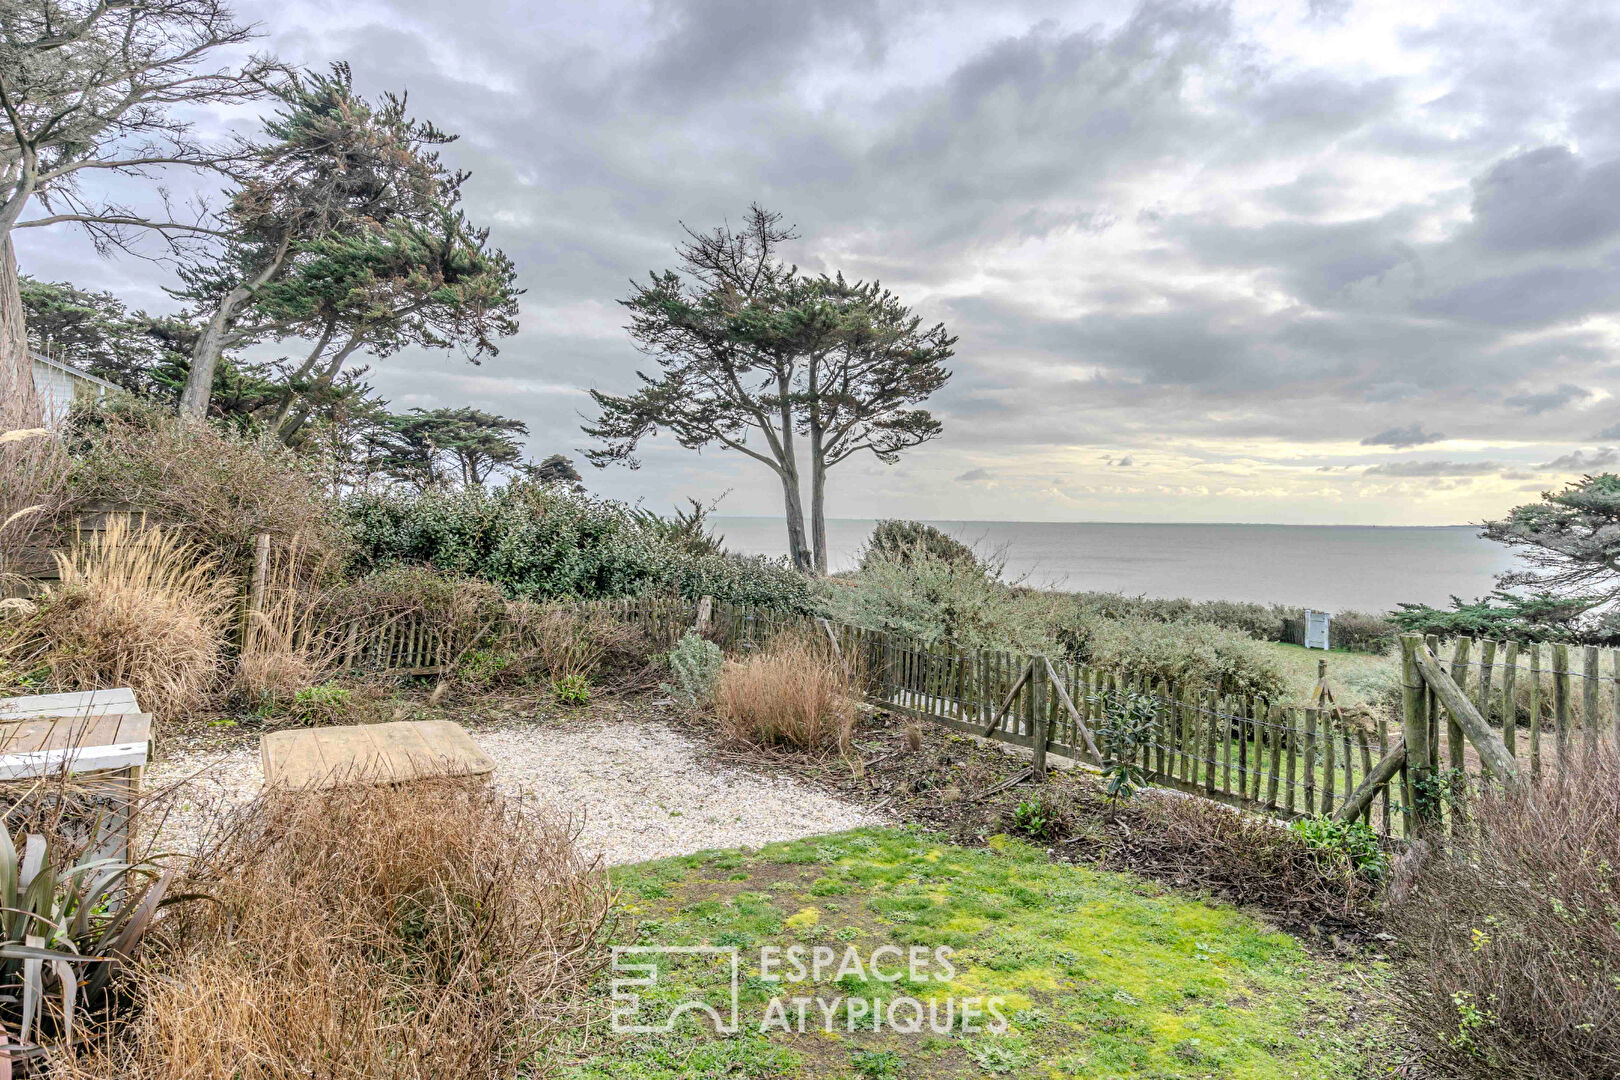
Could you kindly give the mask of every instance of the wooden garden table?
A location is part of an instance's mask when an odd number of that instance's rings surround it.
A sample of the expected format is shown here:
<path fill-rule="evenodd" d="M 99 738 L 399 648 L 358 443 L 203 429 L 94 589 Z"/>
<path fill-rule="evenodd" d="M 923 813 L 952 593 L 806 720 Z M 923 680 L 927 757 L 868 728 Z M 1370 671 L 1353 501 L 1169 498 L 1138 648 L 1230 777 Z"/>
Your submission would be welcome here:
<path fill-rule="evenodd" d="M 101 854 L 128 859 L 135 822 L 132 808 L 139 796 L 142 775 L 151 750 L 151 715 L 141 712 L 133 692 L 128 687 L 94 691 L 30 696 L 0 700 L 0 780 L 41 778 L 62 774 L 95 782 L 95 794 L 111 803 L 112 813 L 104 820 L 95 847 Z"/>
<path fill-rule="evenodd" d="M 303 788 L 329 788 L 348 783 L 398 783 L 422 779 L 484 775 L 493 772 L 495 764 L 458 723 L 437 720 L 287 730 L 268 734 L 260 741 L 266 784 Z"/>

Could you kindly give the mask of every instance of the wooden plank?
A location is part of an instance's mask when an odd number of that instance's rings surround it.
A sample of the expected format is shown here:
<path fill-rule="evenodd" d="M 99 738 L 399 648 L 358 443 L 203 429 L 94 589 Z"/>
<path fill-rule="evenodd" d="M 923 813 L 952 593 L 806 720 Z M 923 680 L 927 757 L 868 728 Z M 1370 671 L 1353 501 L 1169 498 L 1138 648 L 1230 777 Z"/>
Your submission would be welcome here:
<path fill-rule="evenodd" d="M 1056 677 L 1048 659 L 1047 664 L 1048 673 L 1053 675 L 1051 682 L 1061 703 L 1071 716 L 1078 736 L 1082 740 L 1087 751 L 1099 767 L 1103 764 L 1100 752 L 1086 723 L 1063 684 L 1062 680 Z"/>
<path fill-rule="evenodd" d="M 1279 705 L 1274 705 L 1269 708 L 1268 716 L 1269 726 L 1268 731 L 1270 747 L 1266 802 L 1269 809 L 1274 810 L 1278 807 L 1278 796 L 1280 773 L 1280 761 L 1281 745 L 1284 740 L 1283 723 L 1287 714 L 1285 708 Z"/>
<path fill-rule="evenodd" d="M 1374 796 L 1384 788 L 1406 762 L 1406 747 L 1403 739 L 1398 737 L 1394 745 L 1367 774 L 1360 785 L 1352 792 L 1334 815 L 1334 820 L 1343 821 L 1360 815 L 1369 808 Z"/>
<path fill-rule="evenodd" d="M 1425 713 L 1429 724 L 1428 748 L 1429 752 L 1429 768 L 1431 773 L 1437 773 L 1440 767 L 1441 733 L 1441 711 L 1435 691 L 1425 683 L 1426 705 Z M 1424 637 L 1425 646 L 1435 657 L 1439 655 L 1441 644 L 1438 634 L 1429 634 Z"/>
<path fill-rule="evenodd" d="M 1008 692 L 982 733 L 987 736 L 1000 725 L 1004 716 L 1012 705 L 1019 692 L 1030 678 L 1033 671 L 1033 664 L 1028 664 Z"/>
<path fill-rule="evenodd" d="M 1333 725 L 1333 712 L 1329 710 L 1321 710 L 1322 735 L 1324 770 L 1324 782 L 1321 794 L 1321 804 L 1319 812 L 1323 814 L 1332 814 L 1336 790 L 1335 776 L 1336 734 Z"/>
<path fill-rule="evenodd" d="M 1370 751 L 1368 734 L 1365 729 L 1358 726 L 1357 731 L 1357 741 L 1359 745 L 1363 779 L 1371 775 L 1373 768 L 1373 762 Z M 1369 800 L 1362 813 L 1363 823 L 1370 826 L 1371 804 Z M 1347 766 L 1346 781 L 1346 788 L 1350 790 L 1351 778 Z M 1349 754 L 1347 748 L 1346 758 L 1348 767 Z"/>
<path fill-rule="evenodd" d="M 1611 683 L 1614 743 L 1614 750 L 1620 754 L 1620 650 L 1611 650 Z"/>
<path fill-rule="evenodd" d="M 1204 760 L 1204 788 L 1206 795 L 1213 797 L 1216 790 L 1216 741 L 1219 722 L 1216 693 L 1212 690 L 1206 690 L 1203 695 L 1204 719 L 1207 723 Z"/>
<path fill-rule="evenodd" d="M 1390 835 L 1391 825 L 1390 785 L 1386 784 L 1382 789 L 1381 798 L 1381 833 L 1386 836 Z M 1380 761 L 1390 750 L 1388 736 L 1388 722 L 1384 711 L 1380 710 L 1378 714 L 1378 734 Z"/>
<path fill-rule="evenodd" d="M 1415 651 L 1416 662 L 1425 680 L 1444 704 L 1449 714 L 1474 745 L 1482 760 L 1507 781 L 1517 780 L 1518 774 L 1514 759 L 1506 753 L 1505 747 L 1460 689 L 1441 668 L 1438 661 L 1424 648 Z"/>
<path fill-rule="evenodd" d="M 1541 676 L 1541 648 L 1539 643 L 1532 643 L 1529 647 L 1529 667 L 1530 683 L 1529 706 L 1530 716 L 1529 749 L 1532 778 L 1539 779 L 1542 773 L 1541 740 L 1542 685 Z"/>
<path fill-rule="evenodd" d="M 128 688 L 110 688 L 101 690 L 26 696 L 0 700 L 0 720 L 18 719 L 31 717 L 89 715 L 140 711 L 134 692 Z"/>
<path fill-rule="evenodd" d="M 1291 814 L 1295 812 L 1297 795 L 1297 772 L 1300 741 L 1298 710 L 1290 706 L 1286 711 L 1288 721 L 1286 771 L 1286 785 L 1284 793 L 1284 803 L 1286 811 Z"/>
<path fill-rule="evenodd" d="M 1583 680 L 1582 693 L 1583 711 L 1582 722 L 1584 747 L 1589 754 L 1597 749 L 1600 726 L 1599 704 L 1600 676 L 1598 648 L 1590 645 L 1583 648 Z"/>
<path fill-rule="evenodd" d="M 1049 740 L 1048 717 L 1044 695 L 1045 673 L 1051 666 L 1044 656 L 1038 665 L 1033 657 L 1030 662 L 1030 691 L 1029 696 L 1033 722 L 1031 733 L 1035 739 L 1031 774 L 1038 783 L 1047 779 L 1047 752 Z"/>
<path fill-rule="evenodd" d="M 1316 814 L 1316 793 L 1315 774 L 1318 710 L 1313 707 L 1305 709 L 1305 743 L 1303 757 L 1304 807 L 1307 814 Z"/>
<path fill-rule="evenodd" d="M 1447 706 L 1447 739 L 1449 768 L 1460 772 L 1464 766 L 1464 739 L 1463 730 L 1454 710 Z M 1449 670 L 1450 678 L 1466 701 L 1466 693 L 1470 639 L 1460 636 L 1454 644 L 1452 661 Z"/>
<path fill-rule="evenodd" d="M 1232 726 L 1232 697 L 1223 696 L 1217 709 L 1217 717 L 1223 749 L 1222 758 L 1222 776 L 1220 790 L 1225 793 L 1231 794 L 1233 741 Z"/>
<path fill-rule="evenodd" d="M 1518 745 L 1516 691 L 1519 642 L 1509 642 L 1506 647 L 1501 686 L 1501 711 L 1504 743 L 1510 755 L 1516 756 Z"/>
<path fill-rule="evenodd" d="M 73 775 L 144 767 L 148 759 L 148 745 L 142 743 L 95 747 L 80 747 L 0 755 L 0 779 L 32 779 L 66 771 Z"/>
<path fill-rule="evenodd" d="M 483 775 L 494 770 L 495 764 L 460 726 L 448 721 L 402 721 L 381 724 L 296 730 L 270 733 L 261 740 L 261 755 L 264 762 L 267 783 L 299 787 L 326 787 L 349 782 L 403 782 L 422 778 Z"/>
<path fill-rule="evenodd" d="M 1569 736 L 1570 672 L 1568 646 L 1564 644 L 1555 644 L 1552 651 L 1553 657 L 1555 745 L 1560 772 L 1567 768 Z"/>

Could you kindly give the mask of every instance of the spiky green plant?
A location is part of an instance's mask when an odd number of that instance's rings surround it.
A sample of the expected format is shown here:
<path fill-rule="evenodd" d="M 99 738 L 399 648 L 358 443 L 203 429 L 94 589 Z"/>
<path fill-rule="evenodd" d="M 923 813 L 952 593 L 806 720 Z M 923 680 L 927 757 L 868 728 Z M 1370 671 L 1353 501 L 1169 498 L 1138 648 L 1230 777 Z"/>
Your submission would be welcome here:
<path fill-rule="evenodd" d="M 51 858 L 50 843 L 43 834 L 28 833 L 20 853 L 8 831 L 0 828 L 0 991 L 0 1013 L 17 1036 L 19 1045 L 7 1050 L 13 1062 L 42 1055 L 41 1032 L 47 1025 L 64 1044 L 72 1042 L 75 1022 L 82 1014 L 102 1009 L 117 967 L 131 957 L 164 902 L 174 872 L 151 863 L 98 857 L 92 849 L 64 870 Z M 93 835 L 101 833 L 101 820 L 95 821 Z"/>

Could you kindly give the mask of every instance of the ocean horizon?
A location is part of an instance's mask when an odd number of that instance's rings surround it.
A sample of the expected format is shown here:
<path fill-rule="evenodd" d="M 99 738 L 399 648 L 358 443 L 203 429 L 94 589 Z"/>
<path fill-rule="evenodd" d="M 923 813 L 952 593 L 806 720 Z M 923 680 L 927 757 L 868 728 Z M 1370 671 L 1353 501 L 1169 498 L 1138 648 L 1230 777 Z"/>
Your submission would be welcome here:
<path fill-rule="evenodd" d="M 1504 546 L 1480 538 L 1478 525 L 1403 526 L 973 521 L 936 520 L 928 522 L 980 552 L 1004 559 L 1007 577 L 1035 587 L 1164 597 L 1280 603 L 1333 611 L 1387 611 L 1404 602 L 1445 605 L 1454 594 L 1470 601 L 1491 591 L 1495 576 L 1518 565 Z M 787 553 L 785 522 L 780 517 L 715 515 L 711 520 L 730 550 L 778 557 Z M 829 570 L 853 570 L 876 519 L 828 519 Z"/>

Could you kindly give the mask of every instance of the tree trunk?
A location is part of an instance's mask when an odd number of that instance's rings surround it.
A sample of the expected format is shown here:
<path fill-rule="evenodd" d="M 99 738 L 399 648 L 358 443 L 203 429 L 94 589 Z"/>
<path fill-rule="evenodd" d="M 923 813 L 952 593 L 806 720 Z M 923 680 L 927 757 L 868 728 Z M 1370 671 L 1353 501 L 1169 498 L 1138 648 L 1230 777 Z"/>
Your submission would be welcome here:
<path fill-rule="evenodd" d="M 34 383 L 33 364 L 26 337 L 26 319 L 20 292 L 20 283 L 13 245 L 8 233 L 0 243 L 0 429 L 38 428 L 44 423 L 43 407 Z"/>
<path fill-rule="evenodd" d="M 812 556 L 806 536 L 801 492 L 799 488 L 799 479 L 796 471 L 788 469 L 781 472 L 784 493 L 785 511 L 791 560 L 795 568 L 806 573 L 812 572 Z"/>
<path fill-rule="evenodd" d="M 225 335 L 238 307 L 252 294 L 246 286 L 237 286 L 226 294 L 204 328 L 195 346 L 185 386 L 180 399 L 179 412 L 182 417 L 200 421 L 206 418 L 216 371 L 223 349 Z"/>
<path fill-rule="evenodd" d="M 287 255 L 291 238 L 290 234 L 284 236 L 274 254 L 263 268 L 250 279 L 235 286 L 227 292 L 201 334 L 194 350 L 190 371 L 181 397 L 179 411 L 181 416 L 199 421 L 206 419 L 216 369 L 222 354 L 226 335 L 240 307 L 261 287 L 278 272 Z"/>
<path fill-rule="evenodd" d="M 816 573 L 824 577 L 828 572 L 828 559 L 825 516 L 825 492 L 826 470 L 818 435 L 812 432 L 811 535 Z"/>

